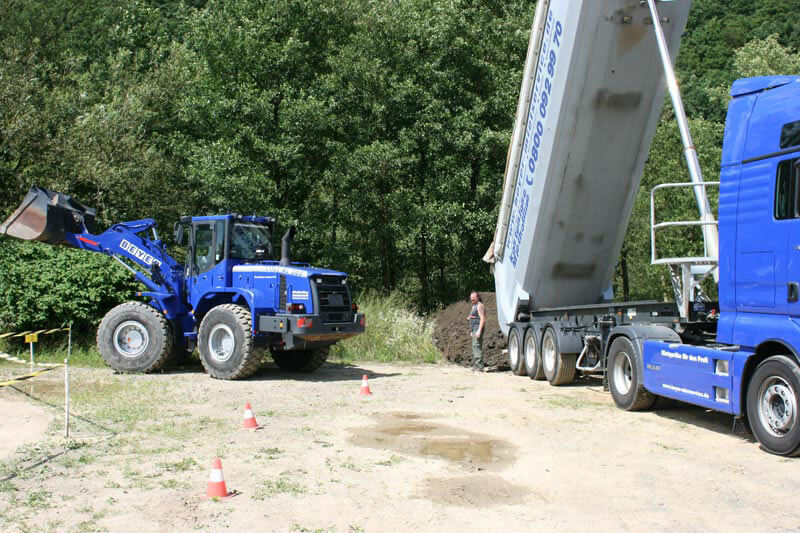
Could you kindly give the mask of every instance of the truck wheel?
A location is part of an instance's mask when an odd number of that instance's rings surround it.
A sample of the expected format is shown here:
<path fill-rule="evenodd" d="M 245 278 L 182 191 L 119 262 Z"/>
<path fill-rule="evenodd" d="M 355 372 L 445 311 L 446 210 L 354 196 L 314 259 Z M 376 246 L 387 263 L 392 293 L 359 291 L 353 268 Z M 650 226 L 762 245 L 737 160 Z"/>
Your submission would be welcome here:
<path fill-rule="evenodd" d="M 201 361 L 207 373 L 216 379 L 233 380 L 247 377 L 253 374 L 260 366 L 262 354 L 261 350 L 255 349 L 253 345 L 251 316 L 249 310 L 237 304 L 224 304 L 213 308 L 204 316 L 199 329 L 198 346 Z"/>
<path fill-rule="evenodd" d="M 541 348 L 542 360 L 542 365 L 545 376 L 551 385 L 557 386 L 572 383 L 575 377 L 577 354 L 564 354 L 560 352 L 557 335 L 552 327 L 547 327 L 543 335 Z"/>
<path fill-rule="evenodd" d="M 305 350 L 277 351 L 271 352 L 272 358 L 280 369 L 284 371 L 300 373 L 309 373 L 314 371 L 321 367 L 326 361 L 328 357 L 330 346 L 325 347 Z"/>
<path fill-rule="evenodd" d="M 152 307 L 139 302 L 126 302 L 111 309 L 102 320 L 97 331 L 97 344 L 99 352 L 109 366 L 119 372 L 152 372 L 162 367 L 171 352 L 172 344 L 172 335 L 169 324 L 162 314 Z"/>
<path fill-rule="evenodd" d="M 755 436 L 764 449 L 771 453 L 784 456 L 800 455 L 800 413 L 798 413 L 798 398 L 800 390 L 800 369 L 795 361 L 787 356 L 780 355 L 768 358 L 758 366 L 749 383 L 747 390 L 747 413 L 750 426 Z"/>
<path fill-rule="evenodd" d="M 526 373 L 531 379 L 540 380 L 544 380 L 545 378 L 540 355 L 539 350 L 538 340 L 533 326 L 525 332 L 523 347 L 523 359 Z"/>
<path fill-rule="evenodd" d="M 618 337 L 613 342 L 609 350 L 607 372 L 609 388 L 613 399 L 618 407 L 627 411 L 633 411 L 651 408 L 657 397 L 643 387 L 639 380 L 641 361 L 637 358 L 633 343 L 626 337 Z"/>
<path fill-rule="evenodd" d="M 512 374 L 520 376 L 525 375 L 525 369 L 522 354 L 522 344 L 521 335 L 519 329 L 512 326 L 509 333 L 508 344 L 508 354 L 509 364 Z"/>

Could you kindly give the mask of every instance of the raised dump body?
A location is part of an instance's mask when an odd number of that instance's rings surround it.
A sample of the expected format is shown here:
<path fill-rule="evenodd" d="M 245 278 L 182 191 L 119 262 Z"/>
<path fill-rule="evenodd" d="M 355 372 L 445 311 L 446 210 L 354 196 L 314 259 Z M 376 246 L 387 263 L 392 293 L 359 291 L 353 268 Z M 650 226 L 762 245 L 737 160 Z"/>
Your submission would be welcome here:
<path fill-rule="evenodd" d="M 536 10 L 504 183 L 504 191 L 492 251 L 500 327 L 506 333 L 520 301 L 529 301 L 533 308 L 591 304 L 611 298 L 612 277 L 650 146 L 664 101 L 665 81 L 649 8 L 638 0 L 540 0 Z M 691 5 L 689 0 L 657 3 L 670 53 L 674 62 Z"/>

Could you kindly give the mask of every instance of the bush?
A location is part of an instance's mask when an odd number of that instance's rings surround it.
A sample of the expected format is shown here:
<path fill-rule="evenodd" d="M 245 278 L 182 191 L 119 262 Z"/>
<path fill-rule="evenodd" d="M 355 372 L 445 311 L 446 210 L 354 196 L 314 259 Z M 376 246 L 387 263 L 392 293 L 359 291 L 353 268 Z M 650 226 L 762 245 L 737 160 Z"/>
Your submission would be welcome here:
<path fill-rule="evenodd" d="M 384 362 L 393 362 L 400 361 L 433 363 L 441 359 L 441 354 L 433 342 L 434 321 L 417 313 L 413 307 L 397 291 L 386 295 L 375 292 L 369 292 L 358 298 L 359 310 L 366 314 L 367 326 L 365 333 L 339 343 L 333 347 L 332 354 L 345 361 L 360 360 L 368 360 Z"/>
<path fill-rule="evenodd" d="M 0 331 L 53 328 L 72 322 L 75 330 L 88 333 L 92 331 L 105 313 L 115 305 L 131 298 L 136 290 L 141 290 L 130 273 L 106 256 L 68 248 L 50 246 L 40 243 L 1 239 L 0 244 Z"/>

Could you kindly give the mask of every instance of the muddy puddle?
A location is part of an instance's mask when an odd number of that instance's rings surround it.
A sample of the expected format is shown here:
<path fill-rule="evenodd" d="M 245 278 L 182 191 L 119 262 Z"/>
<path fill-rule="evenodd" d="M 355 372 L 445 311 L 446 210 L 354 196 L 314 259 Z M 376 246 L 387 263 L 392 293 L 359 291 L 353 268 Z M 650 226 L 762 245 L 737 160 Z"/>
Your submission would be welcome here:
<path fill-rule="evenodd" d="M 390 413 L 376 416 L 377 423 L 371 426 L 349 429 L 351 436 L 348 440 L 358 446 L 392 451 L 410 455 L 436 458 L 459 464 L 471 469 L 486 470 L 499 470 L 514 462 L 516 455 L 516 447 L 505 441 L 486 435 L 438 423 L 423 415 L 412 413 Z"/>

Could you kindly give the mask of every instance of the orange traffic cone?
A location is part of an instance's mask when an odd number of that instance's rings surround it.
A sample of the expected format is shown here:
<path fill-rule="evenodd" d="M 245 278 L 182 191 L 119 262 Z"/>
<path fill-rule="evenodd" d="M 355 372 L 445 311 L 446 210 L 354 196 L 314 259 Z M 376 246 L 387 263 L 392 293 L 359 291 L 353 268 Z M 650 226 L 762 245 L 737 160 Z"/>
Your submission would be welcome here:
<path fill-rule="evenodd" d="M 359 394 L 362 395 L 372 395 L 368 382 L 368 380 L 367 375 L 363 375 L 362 380 L 361 386 Z"/>
<path fill-rule="evenodd" d="M 243 429 L 258 429 L 262 427 L 257 423 L 255 418 L 249 402 L 246 402 L 244 410 Z"/>
<path fill-rule="evenodd" d="M 223 476 L 221 462 L 219 458 L 215 458 L 212 462 L 212 470 L 208 481 L 206 498 L 223 498 L 229 495 Z"/>

